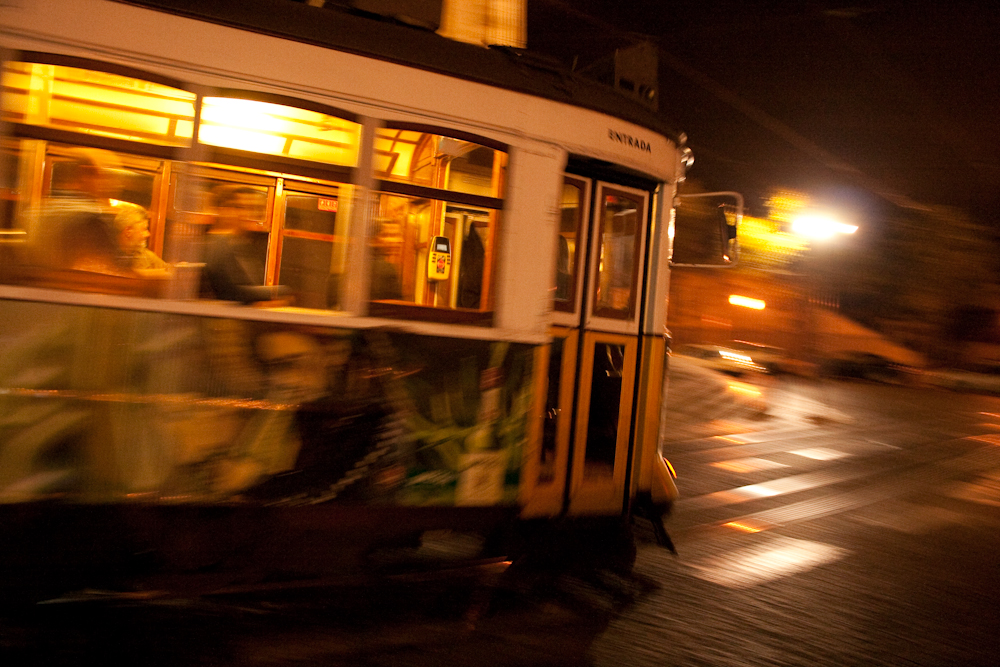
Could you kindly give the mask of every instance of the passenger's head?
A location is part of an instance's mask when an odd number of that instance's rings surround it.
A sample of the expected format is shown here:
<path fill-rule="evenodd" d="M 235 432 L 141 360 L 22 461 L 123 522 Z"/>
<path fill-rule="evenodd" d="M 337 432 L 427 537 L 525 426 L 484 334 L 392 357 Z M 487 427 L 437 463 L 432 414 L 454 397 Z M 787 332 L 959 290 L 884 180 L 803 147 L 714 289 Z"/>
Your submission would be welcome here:
<path fill-rule="evenodd" d="M 73 148 L 68 151 L 69 163 L 66 176 L 66 187 L 102 201 L 117 197 L 121 189 L 121 178 L 122 166 L 116 155 L 106 150 L 91 148 Z"/>
<path fill-rule="evenodd" d="M 213 203 L 216 216 L 215 226 L 222 229 L 237 231 L 259 227 L 262 218 L 261 203 L 262 193 L 249 186 L 233 184 L 227 184 L 217 187 L 213 192 Z"/>
<path fill-rule="evenodd" d="M 119 202 L 115 207 L 117 213 L 114 219 L 114 224 L 118 234 L 117 238 L 119 246 L 124 254 L 135 254 L 145 247 L 150 234 L 149 229 L 149 215 L 144 207 L 128 202 Z"/>

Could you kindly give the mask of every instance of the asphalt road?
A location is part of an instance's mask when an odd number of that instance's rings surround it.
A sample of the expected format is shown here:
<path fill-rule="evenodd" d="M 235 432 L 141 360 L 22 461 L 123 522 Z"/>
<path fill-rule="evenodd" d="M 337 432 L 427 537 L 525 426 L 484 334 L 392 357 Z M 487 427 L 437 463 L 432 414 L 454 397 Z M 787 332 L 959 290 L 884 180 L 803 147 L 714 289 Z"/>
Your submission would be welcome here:
<path fill-rule="evenodd" d="M 595 640 L 590 654 L 595 665 L 998 665 L 1000 660 L 1000 405 L 997 399 L 883 385 L 790 379 L 762 389 L 769 395 L 767 417 L 716 423 L 714 435 L 666 443 L 666 450 L 678 473 L 683 496 L 669 524 L 679 555 L 675 558 L 647 546 L 640 550 L 638 572 L 655 580 L 660 587 L 618 618 Z"/>
<path fill-rule="evenodd" d="M 0 656 L 4 664 L 78 664 L 88 657 L 106 664 L 181 665 L 657 665 L 998 665 L 1000 655 L 1000 399 L 883 385 L 784 379 L 757 386 L 756 409 L 708 405 L 701 423 L 679 428 L 665 444 L 683 495 L 667 525 L 678 551 L 676 556 L 655 545 L 648 526 L 638 521 L 639 553 L 634 577 L 583 578 L 566 575 L 542 587 L 519 584 L 499 588 L 435 584 L 384 594 L 363 590 L 264 600 L 186 600 L 48 605 L 0 625 Z"/>

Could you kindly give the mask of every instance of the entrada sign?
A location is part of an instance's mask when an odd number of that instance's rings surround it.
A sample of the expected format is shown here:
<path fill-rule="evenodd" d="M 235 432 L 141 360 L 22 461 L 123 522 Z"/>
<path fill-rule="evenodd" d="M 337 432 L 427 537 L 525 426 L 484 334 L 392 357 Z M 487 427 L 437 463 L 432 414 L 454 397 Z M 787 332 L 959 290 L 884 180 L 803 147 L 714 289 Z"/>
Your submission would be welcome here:
<path fill-rule="evenodd" d="M 609 133 L 608 135 L 611 140 L 637 149 L 644 152 L 651 154 L 651 145 L 645 141 L 624 133 L 609 129 Z"/>

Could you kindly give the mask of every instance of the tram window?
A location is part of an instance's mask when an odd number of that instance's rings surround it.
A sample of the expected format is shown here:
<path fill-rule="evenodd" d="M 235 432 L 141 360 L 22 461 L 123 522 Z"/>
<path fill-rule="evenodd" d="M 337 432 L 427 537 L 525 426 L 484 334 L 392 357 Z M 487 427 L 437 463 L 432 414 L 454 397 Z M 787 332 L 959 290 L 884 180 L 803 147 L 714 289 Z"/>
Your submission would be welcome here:
<path fill-rule="evenodd" d="M 335 308 L 339 306 L 339 292 L 346 263 L 347 241 L 346 231 L 347 221 L 346 216 L 340 215 L 338 198 L 334 195 L 325 196 L 290 194 L 285 196 L 285 217 L 277 282 L 291 289 L 297 306 L 322 309 Z"/>
<path fill-rule="evenodd" d="M 472 142 L 435 134 L 409 130 L 382 128 L 376 132 L 374 167 L 379 178 L 462 193 L 492 197 L 501 197 L 507 156 L 505 152 Z"/>
<path fill-rule="evenodd" d="M 178 186 L 174 188 L 173 203 L 173 210 L 180 213 L 194 214 L 194 219 L 206 224 L 210 224 L 216 213 L 214 199 L 220 188 L 233 184 L 234 182 L 220 179 L 200 177 L 190 178 L 181 176 Z M 241 183 L 241 217 L 253 226 L 262 230 L 267 230 L 269 187 Z"/>
<path fill-rule="evenodd" d="M 595 315 L 619 319 L 629 319 L 634 316 L 636 304 L 635 290 L 637 281 L 638 258 L 641 236 L 640 222 L 642 218 L 641 205 L 638 199 L 622 193 L 605 191 L 601 204 L 598 234 L 598 274 L 595 286 Z"/>
<path fill-rule="evenodd" d="M 10 249 L 2 261 L 11 266 L 8 279 L 18 283 L 102 293 L 156 295 L 162 293 L 162 281 L 169 274 L 160 254 L 161 232 L 159 202 L 162 161 L 98 149 L 58 145 L 40 141 L 25 141 L 6 145 L 5 155 L 13 162 L 9 167 L 7 192 L 11 195 L 3 226 L 11 232 L 0 237 Z"/>
<path fill-rule="evenodd" d="M 210 233 L 233 234 L 234 243 L 229 244 L 243 270 L 251 280 L 250 286 L 270 284 L 265 270 L 268 260 L 271 223 L 270 202 L 274 186 L 261 184 L 272 180 L 257 179 L 256 183 L 248 176 L 240 181 L 225 179 L 223 172 L 214 170 L 210 172 L 182 173 L 173 178 L 170 209 L 167 213 L 167 229 L 164 244 L 164 259 L 170 262 L 205 263 L 212 247 L 219 248 L 224 244 Z M 214 290 L 207 289 L 210 282 L 206 269 L 202 268 L 202 296 L 218 297 Z M 226 200 L 225 207 L 216 204 L 223 194 Z"/>
<path fill-rule="evenodd" d="M 27 221 L 22 209 L 31 203 L 25 195 L 31 191 L 32 164 L 22 157 L 37 153 L 36 147 L 41 143 L 33 140 L 20 140 L 18 141 L 5 141 L 0 148 L 0 159 L 3 163 L 0 167 L 0 237 L 0 243 L 20 243 L 27 240 Z"/>
<path fill-rule="evenodd" d="M 555 310 L 573 312 L 575 304 L 576 286 L 579 267 L 577 248 L 582 239 L 582 232 L 585 207 L 585 182 L 567 177 L 563 185 L 559 234 L 557 252 L 555 292 Z"/>
<path fill-rule="evenodd" d="M 224 97 L 210 97 L 203 100 L 198 136 L 199 142 L 207 145 L 312 161 L 341 166 L 356 166 L 360 136 L 360 124 L 337 117 L 296 107 L 253 100 Z"/>
<path fill-rule="evenodd" d="M 74 67 L 22 62 L 8 62 L 4 64 L 0 102 L 3 121 L 74 131 L 85 134 L 160 145 L 184 147 L 191 145 L 194 125 L 195 93 L 135 78 Z"/>
<path fill-rule="evenodd" d="M 444 188 L 452 191 L 491 196 L 497 196 L 497 190 L 494 186 L 494 164 L 496 152 L 488 148 L 479 146 L 471 148 L 466 147 L 459 147 L 463 152 L 451 159 L 448 170 L 448 178 Z"/>
<path fill-rule="evenodd" d="M 118 191 L 116 196 L 112 198 L 112 205 L 115 200 L 134 203 L 148 210 L 152 207 L 155 175 L 151 173 L 122 167 L 115 170 L 116 180 Z M 48 195 L 64 190 L 67 177 L 67 172 L 72 171 L 70 161 L 65 159 L 57 159 L 52 162 L 52 169 Z"/>
<path fill-rule="evenodd" d="M 489 280 L 492 262 L 492 240 L 498 212 L 487 209 L 432 200 L 383 194 L 379 198 L 376 214 L 378 227 L 370 245 L 372 251 L 371 300 L 393 300 L 437 308 L 486 310 L 489 303 Z M 450 269 L 444 279 L 435 280 L 427 268 L 435 250 L 429 246 L 434 237 L 445 237 L 450 247 Z"/>

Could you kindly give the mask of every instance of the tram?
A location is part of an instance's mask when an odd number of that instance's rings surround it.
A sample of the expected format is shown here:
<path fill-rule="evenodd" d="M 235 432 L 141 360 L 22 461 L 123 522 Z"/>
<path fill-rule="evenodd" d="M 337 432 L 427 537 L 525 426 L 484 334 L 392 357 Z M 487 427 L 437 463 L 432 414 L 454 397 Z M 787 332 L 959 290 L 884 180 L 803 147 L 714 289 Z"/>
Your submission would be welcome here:
<path fill-rule="evenodd" d="M 502 556 L 571 525 L 628 556 L 631 516 L 660 517 L 678 493 L 659 444 L 669 342 L 666 319 L 674 198 L 688 162 L 684 140 L 647 107 L 606 86 L 534 63 L 518 50 L 473 47 L 400 25 L 284 0 L 240 2 L 39 0 L 0 6 L 2 148 L 0 248 L 0 576 L 3 587 L 32 586 L 52 594 L 87 586 L 123 590 L 197 580 L 208 589 L 262 582 L 320 580 L 377 562 L 376 556 L 435 530 L 483 535 L 484 550 Z"/>

